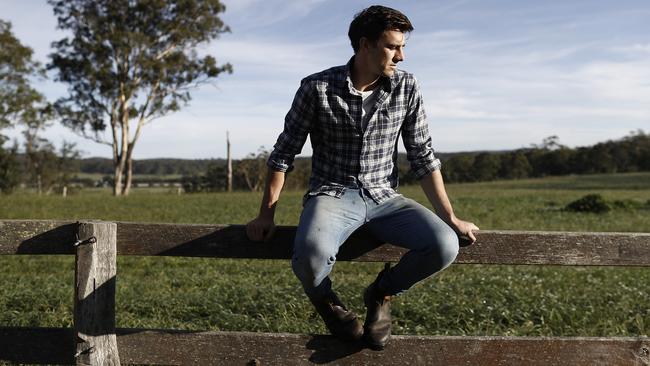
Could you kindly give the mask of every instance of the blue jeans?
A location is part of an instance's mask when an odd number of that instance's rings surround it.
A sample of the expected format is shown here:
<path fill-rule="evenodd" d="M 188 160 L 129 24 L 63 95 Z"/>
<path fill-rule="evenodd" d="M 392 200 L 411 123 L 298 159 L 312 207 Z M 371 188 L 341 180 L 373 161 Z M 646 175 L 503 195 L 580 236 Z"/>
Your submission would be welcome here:
<path fill-rule="evenodd" d="M 416 283 L 449 266 L 455 259 L 458 253 L 459 245 L 457 235 L 449 226 L 430 210 L 412 200 L 399 195 L 379 204 L 375 203 L 362 189 L 346 189 L 340 198 L 323 195 L 311 197 L 305 203 L 296 235 L 292 260 L 292 267 L 295 274 L 301 282 L 307 295 L 311 297 L 319 297 L 331 291 L 331 282 L 328 276 L 334 266 L 339 248 L 354 231 L 363 226 L 379 239 L 392 244 L 410 249 L 382 278 L 379 286 L 391 295 L 397 295 L 408 289 Z"/>

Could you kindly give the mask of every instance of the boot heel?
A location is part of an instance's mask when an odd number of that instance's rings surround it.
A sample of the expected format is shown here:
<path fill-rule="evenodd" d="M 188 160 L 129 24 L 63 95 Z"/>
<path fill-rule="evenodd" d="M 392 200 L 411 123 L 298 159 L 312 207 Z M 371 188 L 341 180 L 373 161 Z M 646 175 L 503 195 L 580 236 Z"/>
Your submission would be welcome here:
<path fill-rule="evenodd" d="M 386 263 L 384 269 L 379 274 L 376 279 L 364 292 L 364 302 L 367 309 L 366 319 L 364 325 L 364 338 L 369 347 L 374 350 L 383 350 L 389 341 L 391 334 L 391 325 L 390 304 L 391 296 L 389 295 L 379 287 L 379 283 L 382 278 L 390 268 L 390 263 Z"/>

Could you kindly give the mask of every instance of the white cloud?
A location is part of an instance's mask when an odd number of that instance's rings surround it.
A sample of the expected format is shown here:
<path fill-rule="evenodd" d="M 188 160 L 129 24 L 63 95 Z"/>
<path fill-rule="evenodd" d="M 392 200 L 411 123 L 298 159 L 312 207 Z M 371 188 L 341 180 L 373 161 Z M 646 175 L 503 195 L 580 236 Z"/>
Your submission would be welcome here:
<path fill-rule="evenodd" d="M 235 30 L 244 32 L 251 29 L 265 27 L 290 19 L 294 20 L 306 16 L 316 7 L 325 1 L 323 0 L 233 0 L 226 3 L 226 12 L 223 14 L 227 24 L 231 24 Z M 233 19 L 229 23 L 228 19 Z"/>
<path fill-rule="evenodd" d="M 330 52 L 347 44 L 340 38 L 325 42 L 313 43 L 306 43 L 290 42 L 280 39 L 258 39 L 224 39 L 211 45 L 205 52 L 217 55 L 220 59 L 227 60 L 233 64 L 235 68 L 234 78 L 247 77 L 246 72 L 262 73 L 266 76 L 274 76 L 280 73 L 289 73 L 293 75 L 306 75 L 331 65 L 341 62 L 341 57 Z"/>
<path fill-rule="evenodd" d="M 427 116 L 432 119 L 451 119 L 474 120 L 492 120 L 509 119 L 513 117 L 486 105 L 485 101 L 479 93 L 465 90 L 444 89 L 437 91 L 432 91 L 427 98 L 428 102 L 425 101 Z"/>
<path fill-rule="evenodd" d="M 612 100 L 624 101 L 632 104 L 636 104 L 646 110 L 650 109 L 650 57 L 649 59 L 627 62 L 595 62 L 584 66 L 576 75 L 595 96 Z"/>
<path fill-rule="evenodd" d="M 636 43 L 636 44 L 620 46 L 613 47 L 609 50 L 612 52 L 621 54 L 627 56 L 637 57 L 650 56 L 650 43 Z"/>

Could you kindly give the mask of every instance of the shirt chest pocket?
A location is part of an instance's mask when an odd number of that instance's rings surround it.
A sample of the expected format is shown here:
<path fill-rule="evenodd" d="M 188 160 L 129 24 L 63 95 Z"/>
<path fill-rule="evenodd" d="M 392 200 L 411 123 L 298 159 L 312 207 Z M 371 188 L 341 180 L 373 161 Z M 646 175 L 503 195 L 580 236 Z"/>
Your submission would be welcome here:
<path fill-rule="evenodd" d="M 404 119 L 404 112 L 398 108 L 384 107 L 379 110 L 377 114 L 377 122 L 378 126 L 382 128 L 393 129 L 400 129 Z"/>
<path fill-rule="evenodd" d="M 359 132 L 361 127 L 361 104 L 357 105 L 353 102 L 355 101 L 349 102 L 338 96 L 328 96 L 326 104 L 319 115 L 319 125 L 322 131 L 325 135 L 332 134 L 339 134 Z"/>

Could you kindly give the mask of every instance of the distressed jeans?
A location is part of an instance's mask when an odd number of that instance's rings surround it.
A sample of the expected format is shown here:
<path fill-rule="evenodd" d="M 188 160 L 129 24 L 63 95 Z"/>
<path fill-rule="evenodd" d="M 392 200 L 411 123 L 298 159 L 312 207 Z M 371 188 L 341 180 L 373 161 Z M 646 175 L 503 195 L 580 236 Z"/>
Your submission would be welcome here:
<path fill-rule="evenodd" d="M 307 295 L 311 297 L 323 296 L 331 290 L 331 282 L 328 276 L 334 266 L 339 248 L 353 232 L 363 226 L 380 240 L 409 249 L 402 257 L 397 265 L 391 268 L 382 278 L 379 286 L 391 295 L 398 295 L 420 281 L 449 266 L 458 254 L 459 244 L 457 235 L 447 224 L 430 210 L 416 202 L 400 195 L 378 204 L 373 201 L 363 189 L 346 189 L 340 198 L 324 195 L 319 195 L 308 198 L 304 205 L 296 235 L 292 260 L 292 269 L 300 281 Z"/>

